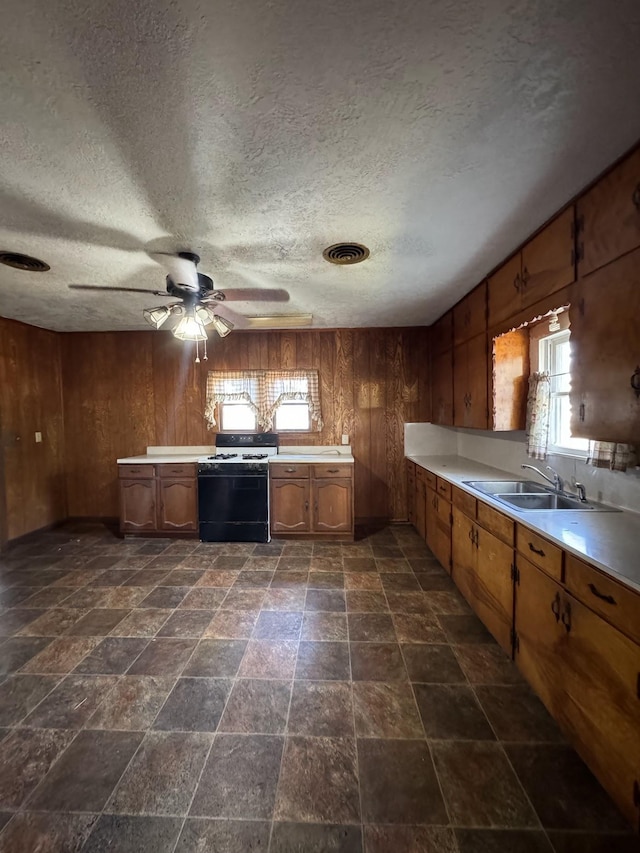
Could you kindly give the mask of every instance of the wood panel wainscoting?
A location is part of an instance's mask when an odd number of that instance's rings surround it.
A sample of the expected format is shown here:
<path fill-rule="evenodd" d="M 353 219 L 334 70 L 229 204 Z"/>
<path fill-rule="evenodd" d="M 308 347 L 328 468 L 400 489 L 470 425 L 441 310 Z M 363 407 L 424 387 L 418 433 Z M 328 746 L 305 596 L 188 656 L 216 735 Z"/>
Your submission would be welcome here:
<path fill-rule="evenodd" d="M 70 516 L 112 517 L 118 515 L 117 458 L 144 454 L 148 445 L 209 445 L 215 442 L 215 433 L 208 431 L 204 420 L 206 376 L 209 369 L 318 369 L 324 428 L 318 432 L 281 435 L 282 445 L 340 444 L 342 434 L 348 435 L 355 459 L 355 512 L 357 521 L 408 519 L 408 509 L 404 463 L 404 423 L 430 420 L 428 373 L 428 327 L 411 328 L 236 332 L 223 339 L 211 336 L 208 362 L 195 365 L 193 347 L 177 340 L 168 332 L 67 333 L 61 336 L 62 346 L 68 510 Z"/>

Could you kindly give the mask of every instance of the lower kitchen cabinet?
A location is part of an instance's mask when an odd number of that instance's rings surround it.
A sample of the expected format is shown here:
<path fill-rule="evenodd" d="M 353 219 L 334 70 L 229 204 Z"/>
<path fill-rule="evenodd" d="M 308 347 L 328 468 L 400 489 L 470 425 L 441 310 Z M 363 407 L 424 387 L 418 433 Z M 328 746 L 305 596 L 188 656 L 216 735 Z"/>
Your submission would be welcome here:
<path fill-rule="evenodd" d="M 119 465 L 120 516 L 120 530 L 124 533 L 150 533 L 159 532 L 194 533 L 198 528 L 197 495 L 197 479 L 194 465 L 185 463 L 176 465 Z"/>
<path fill-rule="evenodd" d="M 416 483 L 415 479 L 416 475 L 416 466 L 414 462 L 407 459 L 406 462 L 406 478 L 407 500 L 407 508 L 408 520 L 410 524 L 415 524 L 416 496 Z"/>
<path fill-rule="evenodd" d="M 451 527 L 452 523 L 451 504 L 445 497 L 432 488 L 427 488 L 426 519 L 426 541 L 433 554 L 447 572 L 451 573 Z"/>
<path fill-rule="evenodd" d="M 422 539 L 426 540 L 426 518 L 427 490 L 426 473 L 424 469 L 418 468 L 415 479 L 414 504 L 414 522 L 416 530 Z"/>
<path fill-rule="evenodd" d="M 516 646 L 515 660 L 521 671 L 566 733 L 578 752 L 627 817 L 638 827 L 640 815 L 640 647 L 566 591 L 563 587 L 526 559 L 518 555 L 519 580 L 516 586 L 515 609 Z"/>
<path fill-rule="evenodd" d="M 353 491 L 353 465 L 289 465 L 277 462 L 270 467 L 270 514 L 272 535 L 279 537 L 288 536 L 304 538 L 334 538 L 349 540 L 353 538 L 354 530 Z"/>

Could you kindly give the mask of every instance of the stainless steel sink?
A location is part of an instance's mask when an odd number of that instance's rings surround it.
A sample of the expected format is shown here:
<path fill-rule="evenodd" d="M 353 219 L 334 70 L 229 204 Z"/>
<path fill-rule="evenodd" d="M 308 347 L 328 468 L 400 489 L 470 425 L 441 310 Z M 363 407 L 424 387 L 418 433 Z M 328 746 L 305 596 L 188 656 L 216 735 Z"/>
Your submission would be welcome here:
<path fill-rule="evenodd" d="M 509 480 L 503 481 L 468 481 L 464 483 L 488 495 L 525 494 L 547 493 L 546 487 L 533 481 Z"/>
<path fill-rule="evenodd" d="M 577 510 L 581 511 L 594 510 L 594 506 L 588 503 L 583 503 L 579 499 L 552 493 L 547 493 L 543 494 L 529 494 L 495 495 L 498 499 L 519 509 L 528 510 Z"/>

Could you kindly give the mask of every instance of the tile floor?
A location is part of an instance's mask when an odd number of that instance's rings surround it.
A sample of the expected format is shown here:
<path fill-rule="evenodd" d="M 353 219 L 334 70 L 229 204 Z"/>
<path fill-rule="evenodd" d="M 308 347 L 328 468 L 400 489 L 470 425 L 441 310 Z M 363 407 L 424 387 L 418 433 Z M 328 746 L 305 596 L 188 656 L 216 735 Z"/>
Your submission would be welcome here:
<path fill-rule="evenodd" d="M 38 536 L 12 549 L 0 562 L 0 853 L 98 853 L 192 853 L 196 851 L 304 853 L 495 853 L 628 853 L 639 850 L 625 823 L 498 646 L 491 639 L 411 527 L 391 527 L 350 544 L 202 544 L 189 540 L 120 540 L 102 526 L 76 525 Z"/>

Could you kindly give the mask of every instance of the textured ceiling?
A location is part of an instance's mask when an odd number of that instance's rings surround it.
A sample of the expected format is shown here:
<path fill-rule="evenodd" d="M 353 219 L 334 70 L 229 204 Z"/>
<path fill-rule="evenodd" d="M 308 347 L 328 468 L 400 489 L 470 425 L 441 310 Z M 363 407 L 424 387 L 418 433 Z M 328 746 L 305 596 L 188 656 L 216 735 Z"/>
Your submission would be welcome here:
<path fill-rule="evenodd" d="M 0 47 L 0 248 L 33 254 L 51 264 L 50 273 L 33 274 L 0 267 L 0 314 L 58 330 L 146 328 L 140 312 L 159 298 L 70 291 L 68 283 L 162 288 L 164 275 L 147 253 L 194 248 L 218 287 L 277 287 L 289 290 L 290 302 L 278 310 L 313 313 L 315 326 L 415 325 L 431 323 L 568 199 L 640 137 L 640 4 L 635 0 L 340 0 L 313 3 L 302 0 L 104 0 L 4 0 Z M 322 248 L 343 239 L 369 245 L 372 258 L 357 267 L 335 267 L 321 259 Z M 267 313 L 269 305 L 236 303 L 245 314 Z"/>

